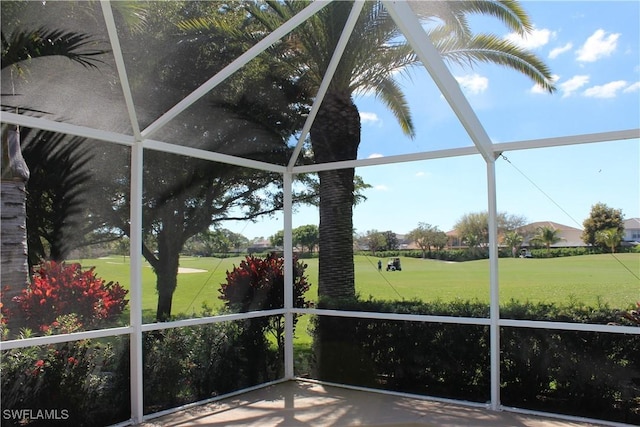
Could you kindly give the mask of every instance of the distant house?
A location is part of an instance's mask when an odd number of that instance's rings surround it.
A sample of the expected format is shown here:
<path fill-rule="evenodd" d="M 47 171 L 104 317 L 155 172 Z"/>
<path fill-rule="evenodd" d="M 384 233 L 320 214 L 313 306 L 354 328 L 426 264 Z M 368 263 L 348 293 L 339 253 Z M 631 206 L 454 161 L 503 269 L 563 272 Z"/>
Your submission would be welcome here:
<path fill-rule="evenodd" d="M 272 246 L 270 241 L 266 239 L 256 239 L 251 243 L 247 249 L 248 254 L 257 253 L 262 253 L 271 251 L 277 249 Z"/>
<path fill-rule="evenodd" d="M 455 249 L 466 248 L 467 246 L 463 244 L 462 240 L 458 234 L 457 230 L 454 229 L 447 232 L 446 231 L 447 239 L 447 248 L 451 249 Z"/>
<path fill-rule="evenodd" d="M 515 230 L 518 233 L 524 237 L 522 247 L 532 246 L 531 239 L 536 235 L 538 227 L 549 227 L 555 230 L 559 230 L 558 235 L 562 240 L 550 246 L 554 248 L 561 247 L 583 247 L 587 246 L 582 240 L 582 231 L 581 229 L 549 221 L 541 221 L 528 224 Z M 467 247 L 462 241 L 456 230 L 447 231 L 448 240 L 447 247 L 450 249 L 466 248 Z"/>
<path fill-rule="evenodd" d="M 516 229 L 516 231 L 524 237 L 523 247 L 531 246 L 531 240 L 537 232 L 538 228 L 544 227 L 548 227 L 554 230 L 558 230 L 558 235 L 562 240 L 550 246 L 553 248 L 564 247 L 586 247 L 587 245 L 582 239 L 582 229 L 577 228 L 549 221 L 541 221 L 539 222 L 535 222 Z"/>
<path fill-rule="evenodd" d="M 626 242 L 640 242 L 640 218 L 631 218 L 623 221 L 624 230 L 624 234 L 623 241 Z"/>
<path fill-rule="evenodd" d="M 414 250 L 419 249 L 415 242 L 409 239 L 407 234 L 396 234 L 396 238 L 398 239 L 398 248 L 402 250 Z"/>

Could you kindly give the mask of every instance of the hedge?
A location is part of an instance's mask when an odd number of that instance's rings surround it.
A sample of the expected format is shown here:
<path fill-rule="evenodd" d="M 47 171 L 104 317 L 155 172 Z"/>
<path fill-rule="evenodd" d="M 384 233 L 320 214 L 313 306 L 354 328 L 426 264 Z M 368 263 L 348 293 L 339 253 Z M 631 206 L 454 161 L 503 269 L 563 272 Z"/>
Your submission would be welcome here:
<path fill-rule="evenodd" d="M 383 251 L 376 252 L 374 256 L 386 258 L 402 256 L 412 258 L 424 258 L 447 261 L 456 261 L 458 262 L 489 258 L 488 248 L 479 248 L 472 250 L 466 249 L 452 249 L 434 250 L 424 253 L 420 250 L 405 250 Z M 531 248 L 530 251 L 534 258 L 549 258 L 573 256 L 608 253 L 609 252 L 597 247 L 580 247 L 570 248 L 551 248 L 548 252 L 546 248 Z M 640 245 L 635 246 L 624 246 L 616 248 L 616 253 L 640 253 Z M 500 258 L 504 258 L 513 257 L 511 250 L 500 247 L 498 253 Z M 372 251 L 356 251 L 357 255 L 372 256 Z"/>
<path fill-rule="evenodd" d="M 318 379 L 395 391 L 485 403 L 490 400 L 490 339 L 488 326 L 321 316 L 315 320 L 315 339 L 328 341 L 335 354 L 334 360 L 321 359 L 316 373 Z M 501 332 L 501 387 L 502 405 L 640 425 L 640 336 L 605 333 L 564 331 L 526 328 L 502 327 Z M 612 322 L 631 325 L 618 311 L 605 306 L 591 307 L 575 304 L 565 305 L 522 303 L 513 301 L 501 308 L 501 317 L 506 318 L 604 324 Z M 333 308 L 360 311 L 442 315 L 472 317 L 487 317 L 490 308 L 486 304 L 472 301 L 456 301 L 451 303 L 410 301 L 394 302 L 369 300 L 344 303 Z"/>

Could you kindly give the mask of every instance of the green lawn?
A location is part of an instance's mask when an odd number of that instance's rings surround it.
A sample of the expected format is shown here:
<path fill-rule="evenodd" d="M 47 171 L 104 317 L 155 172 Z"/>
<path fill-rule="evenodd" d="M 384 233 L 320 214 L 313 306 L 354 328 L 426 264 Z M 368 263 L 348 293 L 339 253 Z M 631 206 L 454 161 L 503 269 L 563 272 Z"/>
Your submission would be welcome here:
<path fill-rule="evenodd" d="M 540 259 L 500 258 L 499 263 L 500 303 L 514 299 L 522 301 L 563 303 L 575 300 L 591 305 L 596 304 L 598 299 L 613 306 L 626 307 L 640 299 L 640 254 L 609 254 Z M 413 298 L 428 300 L 476 299 L 489 302 L 489 260 L 482 260 L 458 263 L 408 258 L 402 258 L 403 271 L 378 273 L 374 265 L 377 259 L 363 257 L 356 265 L 357 288 L 363 297 L 371 296 L 382 299 Z"/>
<path fill-rule="evenodd" d="M 522 301 L 566 303 L 573 300 L 594 306 L 599 299 L 613 307 L 627 308 L 640 299 L 640 254 L 627 253 L 614 255 L 608 254 L 545 259 L 533 259 L 507 258 L 499 260 L 500 297 L 501 303 L 514 299 Z M 377 270 L 377 257 L 355 256 L 357 292 L 364 298 L 372 297 L 378 299 L 410 299 L 433 300 L 476 299 L 489 302 L 489 260 L 484 260 L 456 263 L 402 257 L 402 271 L 390 272 Z M 220 307 L 222 303 L 218 298 L 219 285 L 225 280 L 225 273 L 239 263 L 242 257 L 224 259 L 183 257 L 180 263 L 181 268 L 201 269 L 205 272 L 179 274 L 178 284 L 173 303 L 173 313 L 198 314 L 203 303 L 213 308 Z M 100 259 L 80 260 L 84 267 L 95 266 L 97 275 L 107 280 L 118 281 L 127 288 L 129 283 L 129 259 L 121 256 L 112 256 Z M 157 300 L 155 285 L 155 274 L 145 261 L 143 271 L 143 309 L 146 317 L 154 315 Z M 307 273 L 312 287 L 307 297 L 312 300 L 317 299 L 317 259 L 304 260 L 308 264 Z"/>
<path fill-rule="evenodd" d="M 513 299 L 522 301 L 566 303 L 574 300 L 594 307 L 599 300 L 615 308 L 627 309 L 640 300 L 640 254 L 626 253 L 613 256 L 609 254 L 543 259 L 504 258 L 499 260 L 500 300 L 502 304 Z M 457 263 L 401 257 L 403 271 L 377 271 L 377 257 L 355 256 L 356 290 L 362 298 L 391 299 L 411 299 L 451 301 L 455 299 L 489 301 L 489 260 L 483 260 Z M 180 262 L 181 268 L 206 270 L 202 272 L 179 274 L 178 285 L 173 301 L 172 313 L 199 316 L 203 302 L 215 309 L 222 306 L 218 291 L 220 284 L 225 281 L 226 271 L 239 264 L 243 257 L 226 258 L 228 259 L 183 257 Z M 129 283 L 129 259 L 120 255 L 100 259 L 80 260 L 84 267 L 95 266 L 97 275 L 103 279 L 117 281 L 127 288 Z M 143 316 L 146 321 L 154 321 L 157 301 L 155 286 L 155 274 L 145 261 L 143 269 Z M 304 315 L 298 321 L 295 346 L 300 351 L 309 351 L 312 339 L 308 332 L 310 316 Z M 303 260 L 308 265 L 307 274 L 312 286 L 306 298 L 315 301 L 317 297 L 317 259 Z"/>

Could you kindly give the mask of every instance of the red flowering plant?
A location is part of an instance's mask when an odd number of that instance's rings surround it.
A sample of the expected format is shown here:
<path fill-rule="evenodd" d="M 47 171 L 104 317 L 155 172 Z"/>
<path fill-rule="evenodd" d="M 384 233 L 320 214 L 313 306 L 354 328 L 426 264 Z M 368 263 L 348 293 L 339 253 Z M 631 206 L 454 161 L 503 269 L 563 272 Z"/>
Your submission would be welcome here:
<path fill-rule="evenodd" d="M 23 311 L 27 320 L 27 327 L 46 333 L 59 316 L 70 314 L 75 314 L 81 327 L 88 328 L 94 328 L 114 318 L 122 313 L 128 302 L 125 298 L 128 292 L 118 283 L 108 282 L 96 276 L 94 268 L 83 270 L 80 264 L 74 263 L 70 264 L 48 261 L 39 266 L 27 288 L 19 295 L 13 298 L 18 308 Z"/>
<path fill-rule="evenodd" d="M 110 386 L 110 377 L 103 372 L 111 370 L 115 355 L 112 344 L 87 339 L 76 341 L 14 349 L 3 351 L 0 362 L 2 391 L 0 406 L 11 409 L 29 407 L 48 408 L 66 408 L 73 417 L 96 412 L 97 405 L 102 404 L 104 399 L 100 397 Z M 117 283 L 107 282 L 96 276 L 94 269 L 83 270 L 79 264 L 47 262 L 39 266 L 27 288 L 12 300 L 11 312 L 7 310 L 7 300 L 0 308 L 0 328 L 3 340 L 9 337 L 8 325 L 16 328 L 18 338 L 29 338 L 39 332 L 47 335 L 68 334 L 100 326 L 117 317 L 122 313 L 128 302 L 125 298 L 128 292 Z M 16 318 L 20 310 L 25 317 L 12 325 L 12 317 Z M 79 424 L 70 418 L 67 422 L 74 425 Z"/>
<path fill-rule="evenodd" d="M 241 312 L 278 309 L 284 307 L 284 258 L 278 257 L 274 252 L 263 258 L 250 255 L 231 271 L 226 273 L 226 283 L 221 284 L 219 298 L 225 301 L 226 308 L 234 312 Z M 284 327 L 282 315 L 269 317 L 250 319 L 246 334 L 253 334 L 256 339 L 258 335 L 264 335 L 265 331 L 272 333 L 281 349 L 283 348 Z M 305 275 L 306 264 L 294 258 L 293 269 L 293 307 L 300 308 L 308 306 L 308 302 L 304 299 L 304 294 L 309 290 L 310 286 Z M 294 315 L 294 325 L 297 320 Z"/>
<path fill-rule="evenodd" d="M 225 306 L 233 311 L 247 312 L 246 311 L 284 308 L 284 258 L 278 257 L 274 252 L 262 258 L 250 255 L 231 271 L 226 271 L 226 283 L 221 283 L 220 294 L 219 298 L 226 301 Z M 297 308 L 305 307 L 307 303 L 304 298 L 304 294 L 308 291 L 310 286 L 305 275 L 307 265 L 294 258 L 294 269 L 293 276 L 294 286 L 293 305 Z"/>

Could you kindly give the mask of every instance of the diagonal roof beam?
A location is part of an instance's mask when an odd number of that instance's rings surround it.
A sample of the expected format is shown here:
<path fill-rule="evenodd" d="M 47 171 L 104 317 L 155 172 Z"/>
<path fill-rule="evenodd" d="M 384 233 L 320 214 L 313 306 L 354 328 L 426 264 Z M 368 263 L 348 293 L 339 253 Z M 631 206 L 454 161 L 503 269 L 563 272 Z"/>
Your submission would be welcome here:
<path fill-rule="evenodd" d="M 383 0 L 383 3 L 394 20 L 444 96 L 477 148 L 487 162 L 494 162 L 495 158 L 490 138 L 463 93 L 458 83 L 448 69 L 439 53 L 429 38 L 409 4 L 404 1 L 397 1 Z"/>
<path fill-rule="evenodd" d="M 566 136 L 554 137 L 530 140 L 525 140 L 510 142 L 498 143 L 493 145 L 494 151 L 498 154 L 504 151 L 511 151 L 535 148 L 544 148 L 591 143 L 597 143 L 615 141 L 620 141 L 634 139 L 640 139 L 640 128 L 631 129 L 603 132 L 587 134 L 577 134 Z"/>
<path fill-rule="evenodd" d="M 283 37 L 327 5 L 330 2 L 322 1 L 314 1 L 299 13 L 253 46 L 182 100 L 142 131 L 142 138 L 148 138 L 174 118 L 226 79 Z"/>
<path fill-rule="evenodd" d="M 177 154 L 183 156 L 211 161 L 260 170 L 281 173 L 285 172 L 285 167 L 280 165 L 265 162 L 241 157 L 235 156 L 179 145 L 148 139 L 142 140 L 143 148 L 168 153 Z"/>
<path fill-rule="evenodd" d="M 344 27 L 322 81 L 320 85 L 314 102 L 303 127 L 297 144 L 291 157 L 288 167 L 289 171 L 293 168 L 302 148 L 305 139 L 308 134 L 333 77 L 351 35 L 364 5 L 364 0 L 355 1 Z"/>
<path fill-rule="evenodd" d="M 99 129 L 86 126 L 82 126 L 64 122 L 60 122 L 40 117 L 35 117 L 4 111 L 0 111 L 0 121 L 4 123 L 8 123 L 31 128 L 51 131 L 85 138 L 92 139 L 130 146 L 135 145 L 135 140 L 133 136 Z"/>
<path fill-rule="evenodd" d="M 139 123 L 136 112 L 131 89 L 127 75 L 124 60 L 115 22 L 111 6 L 110 1 L 106 0 L 100 2 L 112 49 L 125 101 L 126 106 L 133 131 L 133 134 L 137 141 L 141 139 Z"/>

